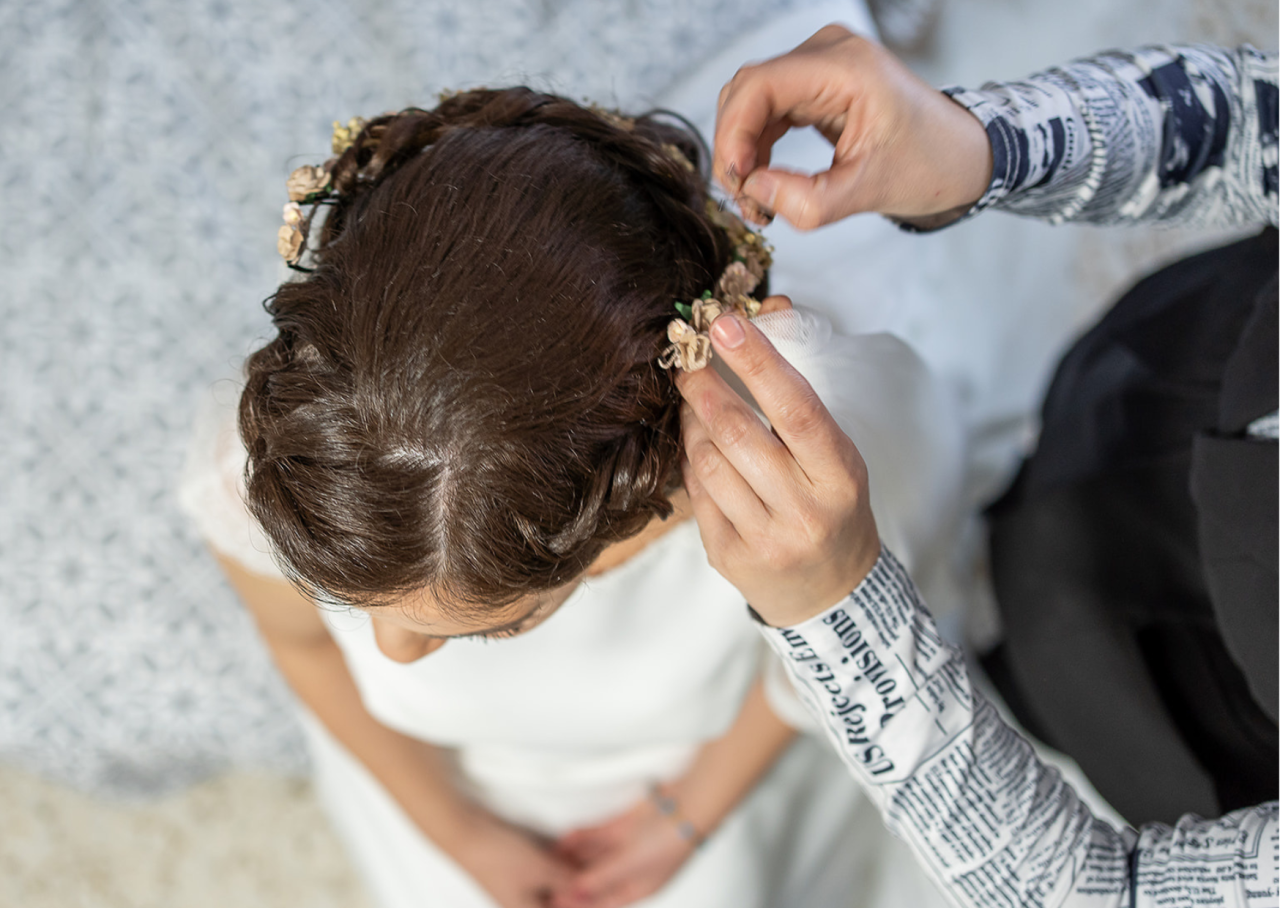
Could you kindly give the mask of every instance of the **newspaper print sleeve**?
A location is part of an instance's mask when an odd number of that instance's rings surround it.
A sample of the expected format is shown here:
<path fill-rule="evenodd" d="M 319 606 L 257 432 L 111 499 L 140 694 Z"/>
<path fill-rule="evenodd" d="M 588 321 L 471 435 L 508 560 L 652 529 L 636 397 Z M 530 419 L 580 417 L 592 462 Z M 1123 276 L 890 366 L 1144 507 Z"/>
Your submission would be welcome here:
<path fill-rule="evenodd" d="M 1134 51 L 1110 51 L 1008 83 L 988 83 L 979 90 L 951 88 L 945 92 L 983 121 L 992 144 L 994 167 L 989 188 L 967 217 L 989 206 L 1058 223 L 1075 220 L 1109 224 L 1161 221 L 1207 227 L 1277 223 L 1277 57 L 1245 46 L 1233 52 L 1204 45 L 1149 47 Z"/>
<path fill-rule="evenodd" d="M 1041 764 L 1030 747 L 971 686 L 962 654 L 942 639 L 904 569 L 886 548 L 871 573 L 844 602 L 791 629 L 761 627 L 809 708 L 821 719 L 826 733 L 881 812 L 889 830 L 907 842 L 944 892 L 962 908 L 1017 908 L 1043 906 L 1077 908 L 1146 908 L 1205 905 L 1239 908 L 1277 904 L 1279 836 L 1275 801 L 1212 821 L 1186 816 L 1173 828 L 1155 823 L 1140 830 L 1118 829 L 1095 817 L 1055 769 Z"/>

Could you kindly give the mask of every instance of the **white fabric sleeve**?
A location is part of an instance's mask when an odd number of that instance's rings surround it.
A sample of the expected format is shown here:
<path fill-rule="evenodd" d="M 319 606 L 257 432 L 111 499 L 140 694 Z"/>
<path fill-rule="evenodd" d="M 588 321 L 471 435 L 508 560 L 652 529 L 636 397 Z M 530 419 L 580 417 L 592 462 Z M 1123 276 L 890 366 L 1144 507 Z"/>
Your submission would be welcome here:
<path fill-rule="evenodd" d="M 1214 821 L 1187 815 L 1173 827 L 1160 824 L 1118 829 L 1095 817 L 1057 771 L 1040 763 L 1032 749 L 971 686 L 962 653 L 941 639 L 907 572 L 886 548 L 870 574 L 844 601 L 794 628 L 762 628 L 805 700 L 893 833 L 905 840 L 954 905 L 964 908 L 1105 908 L 1167 908 L 1209 905 L 1237 908 L 1277 905 L 1280 840 L 1276 802 L 1240 810 Z"/>
<path fill-rule="evenodd" d="M 178 490 L 179 503 L 208 545 L 253 573 L 272 578 L 286 578 L 274 560 L 271 544 L 245 503 L 245 472 L 247 453 L 238 433 L 236 401 L 240 389 L 238 383 L 224 382 L 215 387 L 199 408 Z"/>

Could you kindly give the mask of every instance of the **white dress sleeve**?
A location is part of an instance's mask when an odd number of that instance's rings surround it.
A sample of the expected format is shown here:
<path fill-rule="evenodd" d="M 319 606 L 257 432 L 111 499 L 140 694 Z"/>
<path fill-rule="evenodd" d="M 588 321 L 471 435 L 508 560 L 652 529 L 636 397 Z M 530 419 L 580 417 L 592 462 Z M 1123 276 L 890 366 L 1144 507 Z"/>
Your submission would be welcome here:
<path fill-rule="evenodd" d="M 208 545 L 254 574 L 283 580 L 285 576 L 276 563 L 269 540 L 249 511 L 245 501 L 245 472 L 247 453 L 238 434 L 235 403 L 239 390 L 238 383 L 231 394 L 225 384 L 216 387 L 202 404 L 194 426 L 178 491 L 180 505 Z"/>

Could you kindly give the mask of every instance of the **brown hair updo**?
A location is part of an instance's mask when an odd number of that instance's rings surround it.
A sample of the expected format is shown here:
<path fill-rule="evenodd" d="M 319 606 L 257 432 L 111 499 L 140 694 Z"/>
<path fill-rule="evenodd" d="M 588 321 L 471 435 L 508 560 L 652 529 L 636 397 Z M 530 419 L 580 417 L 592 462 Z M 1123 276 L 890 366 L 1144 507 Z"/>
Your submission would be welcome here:
<path fill-rule="evenodd" d="M 337 201 L 328 209 L 311 275 L 281 286 L 266 304 L 279 335 L 249 358 L 239 426 L 249 454 L 247 499 L 286 568 L 311 594 L 371 606 L 423 588 L 457 606 L 503 606 L 530 592 L 554 588 L 583 573 L 607 545 L 638 533 L 653 516 L 670 514 L 669 494 L 678 486 L 678 398 L 670 377 L 656 366 L 676 300 L 691 300 L 710 288 L 731 259 L 730 242 L 705 211 L 707 192 L 696 135 L 651 115 L 624 122 L 556 96 L 515 88 L 459 93 L 432 110 L 411 109 L 372 120 L 331 167 Z M 671 153 L 676 146 L 695 169 Z"/>

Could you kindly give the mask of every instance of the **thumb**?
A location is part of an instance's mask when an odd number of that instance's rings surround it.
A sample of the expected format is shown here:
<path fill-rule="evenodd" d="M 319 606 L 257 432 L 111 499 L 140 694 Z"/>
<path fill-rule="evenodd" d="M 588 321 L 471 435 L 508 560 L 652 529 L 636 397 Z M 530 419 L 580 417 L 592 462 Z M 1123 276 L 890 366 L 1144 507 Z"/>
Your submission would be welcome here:
<path fill-rule="evenodd" d="M 782 216 L 799 230 L 811 230 L 867 209 L 858 204 L 857 174 L 848 166 L 837 166 L 812 176 L 779 169 L 759 169 L 750 174 L 744 182 L 742 193 L 773 213 Z"/>

